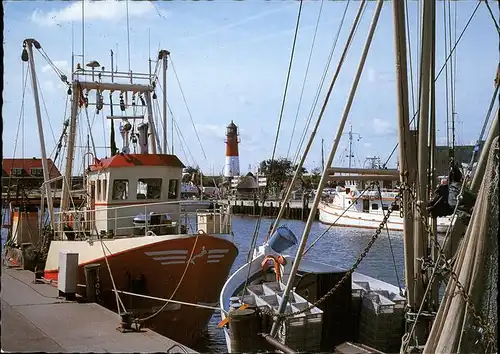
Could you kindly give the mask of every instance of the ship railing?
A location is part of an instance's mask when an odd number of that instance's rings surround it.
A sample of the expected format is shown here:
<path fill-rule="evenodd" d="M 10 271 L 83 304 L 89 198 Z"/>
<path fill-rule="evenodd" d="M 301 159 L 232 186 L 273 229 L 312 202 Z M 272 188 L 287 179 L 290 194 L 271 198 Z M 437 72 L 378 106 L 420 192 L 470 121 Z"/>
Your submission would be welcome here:
<path fill-rule="evenodd" d="M 158 79 L 156 74 L 154 74 L 135 72 L 129 71 L 131 72 L 116 71 L 102 70 L 102 68 L 96 68 L 95 70 L 91 70 L 82 68 L 80 69 L 76 69 L 73 73 L 73 78 L 80 80 L 90 80 L 93 82 L 98 79 L 104 79 L 102 78 L 110 79 L 114 83 L 120 83 L 113 80 L 121 80 L 125 79 L 131 84 L 150 84 Z"/>
<path fill-rule="evenodd" d="M 176 234 L 192 232 L 204 232 L 208 234 L 232 234 L 232 227 L 231 208 L 229 204 L 219 203 L 215 208 L 202 208 L 189 211 L 182 211 L 169 210 L 159 211 L 161 206 L 174 205 L 194 205 L 198 203 L 191 201 L 170 201 L 163 202 L 99 208 L 72 209 L 55 213 L 56 239 L 73 238 L 84 238 L 95 235 L 96 225 L 102 235 L 107 237 L 122 236 L 143 236 L 157 234 Z M 140 219 L 136 218 L 139 214 L 143 214 Z M 106 224 L 105 228 L 99 227 Z M 97 218 L 96 215 L 103 215 Z"/>

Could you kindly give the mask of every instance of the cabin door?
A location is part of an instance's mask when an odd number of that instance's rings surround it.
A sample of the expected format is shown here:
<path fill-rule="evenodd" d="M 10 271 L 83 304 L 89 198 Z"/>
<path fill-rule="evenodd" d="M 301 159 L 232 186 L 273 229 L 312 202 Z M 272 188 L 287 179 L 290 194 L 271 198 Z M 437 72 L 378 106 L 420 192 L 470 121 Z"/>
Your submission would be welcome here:
<path fill-rule="evenodd" d="M 370 201 L 367 199 L 363 199 L 363 212 L 364 212 L 368 213 L 369 211 L 369 207 Z"/>

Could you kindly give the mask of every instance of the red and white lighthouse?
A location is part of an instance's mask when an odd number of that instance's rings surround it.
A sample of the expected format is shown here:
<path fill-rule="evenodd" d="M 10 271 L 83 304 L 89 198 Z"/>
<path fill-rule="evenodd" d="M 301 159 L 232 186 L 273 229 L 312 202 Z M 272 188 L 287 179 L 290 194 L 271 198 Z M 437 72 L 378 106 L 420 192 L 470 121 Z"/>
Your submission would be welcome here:
<path fill-rule="evenodd" d="M 240 175 L 239 161 L 238 146 L 239 141 L 238 136 L 238 129 L 236 125 L 231 121 L 226 130 L 226 158 L 224 172 L 224 177 L 232 177 Z"/>

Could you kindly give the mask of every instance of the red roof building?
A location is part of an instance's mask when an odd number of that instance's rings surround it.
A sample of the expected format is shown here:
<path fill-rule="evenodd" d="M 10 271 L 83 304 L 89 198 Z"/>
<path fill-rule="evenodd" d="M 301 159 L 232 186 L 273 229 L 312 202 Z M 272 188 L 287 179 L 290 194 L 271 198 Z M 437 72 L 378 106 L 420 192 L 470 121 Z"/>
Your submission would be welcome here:
<path fill-rule="evenodd" d="M 28 159 L 18 159 L 4 158 L 2 161 L 2 186 L 7 187 L 11 185 L 17 184 L 17 181 L 22 181 L 23 184 L 33 187 L 39 187 L 43 182 L 43 173 L 42 158 L 35 158 Z M 49 175 L 51 179 L 61 176 L 60 172 L 51 159 L 48 159 Z M 62 183 L 56 183 L 57 186 Z"/>

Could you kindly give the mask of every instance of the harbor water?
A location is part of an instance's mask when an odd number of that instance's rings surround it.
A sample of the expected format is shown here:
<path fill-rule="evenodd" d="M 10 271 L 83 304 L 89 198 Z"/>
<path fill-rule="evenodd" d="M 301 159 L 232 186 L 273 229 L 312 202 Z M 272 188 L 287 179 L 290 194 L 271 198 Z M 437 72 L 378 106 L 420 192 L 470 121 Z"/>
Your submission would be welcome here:
<path fill-rule="evenodd" d="M 310 245 L 318 236 L 325 233 L 320 241 L 306 254 L 305 258 L 334 265 L 346 269 L 350 268 L 364 249 L 376 230 L 361 229 L 338 227 L 332 227 L 326 232 L 329 226 L 314 221 L 308 241 Z M 366 257 L 358 268 L 358 272 L 371 276 L 398 286 L 398 280 L 403 286 L 403 244 L 402 233 L 391 231 L 388 236 L 387 231 L 383 230 Z M 233 231 L 236 243 L 239 249 L 239 254 L 232 268 L 232 272 L 244 264 L 247 258 L 257 219 L 257 217 L 233 216 Z M 200 352 L 227 352 L 222 330 L 216 327 L 221 318 L 219 313 L 215 313 L 200 340 L 193 348 Z M 301 237 L 305 224 L 303 221 L 285 220 L 281 223 L 287 226 L 294 232 L 298 239 Z M 271 224 L 272 219 L 262 219 L 257 244 L 261 245 Z M 7 234 L 6 230 L 2 228 L 2 247 Z M 287 254 L 295 254 L 297 246 L 287 250 Z"/>

